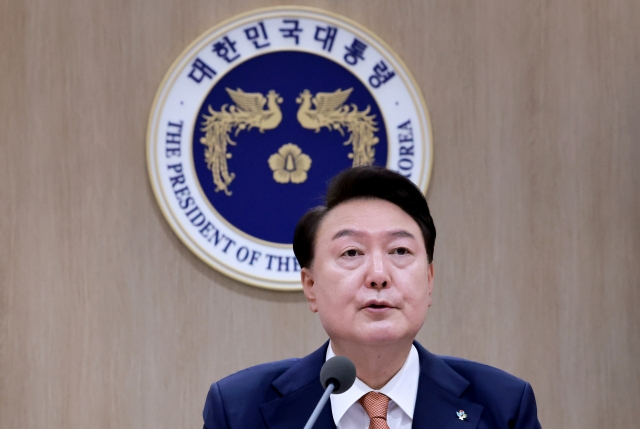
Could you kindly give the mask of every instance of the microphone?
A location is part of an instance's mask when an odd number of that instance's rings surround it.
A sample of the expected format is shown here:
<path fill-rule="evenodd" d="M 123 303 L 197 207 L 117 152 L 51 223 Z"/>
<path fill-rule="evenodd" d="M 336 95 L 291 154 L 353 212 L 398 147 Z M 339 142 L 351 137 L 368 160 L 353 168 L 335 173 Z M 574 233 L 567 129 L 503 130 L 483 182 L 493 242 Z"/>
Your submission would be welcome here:
<path fill-rule="evenodd" d="M 348 390 L 354 383 L 356 376 L 356 369 L 354 363 L 348 358 L 344 356 L 335 356 L 325 362 L 320 371 L 320 379 L 322 386 L 326 389 L 322 397 L 313 412 L 303 429 L 311 429 L 319 416 L 331 393 L 340 394 Z"/>

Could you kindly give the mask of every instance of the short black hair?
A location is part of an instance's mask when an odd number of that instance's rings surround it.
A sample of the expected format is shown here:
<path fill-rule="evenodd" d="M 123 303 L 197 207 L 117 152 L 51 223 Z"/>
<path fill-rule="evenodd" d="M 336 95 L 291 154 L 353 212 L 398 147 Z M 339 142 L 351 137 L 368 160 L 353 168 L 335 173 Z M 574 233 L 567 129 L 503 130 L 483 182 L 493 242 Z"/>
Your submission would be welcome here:
<path fill-rule="evenodd" d="M 313 264 L 316 238 L 317 231 L 321 222 L 328 212 L 340 204 L 350 200 L 357 199 L 377 198 L 388 201 L 399 207 L 416 221 L 423 235 L 427 254 L 428 262 L 432 263 L 436 235 L 436 231 L 425 196 L 415 184 L 400 174 L 379 166 L 361 166 L 344 170 L 333 178 L 328 187 L 324 206 L 319 206 L 311 209 L 299 220 L 295 229 L 293 241 L 293 250 L 299 264 L 302 268 L 308 268 Z"/>

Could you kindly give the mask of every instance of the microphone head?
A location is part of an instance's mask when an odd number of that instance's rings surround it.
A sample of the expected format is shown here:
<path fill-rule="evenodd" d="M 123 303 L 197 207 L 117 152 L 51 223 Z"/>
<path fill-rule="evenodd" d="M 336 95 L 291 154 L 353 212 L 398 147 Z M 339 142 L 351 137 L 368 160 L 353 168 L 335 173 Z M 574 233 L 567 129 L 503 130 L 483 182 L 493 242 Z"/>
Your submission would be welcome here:
<path fill-rule="evenodd" d="M 326 389 L 331 382 L 336 386 L 332 394 L 339 394 L 348 390 L 354 383 L 356 376 L 356 369 L 354 363 L 348 358 L 344 356 L 335 356 L 325 362 L 320 371 L 320 379 L 322 386 Z"/>

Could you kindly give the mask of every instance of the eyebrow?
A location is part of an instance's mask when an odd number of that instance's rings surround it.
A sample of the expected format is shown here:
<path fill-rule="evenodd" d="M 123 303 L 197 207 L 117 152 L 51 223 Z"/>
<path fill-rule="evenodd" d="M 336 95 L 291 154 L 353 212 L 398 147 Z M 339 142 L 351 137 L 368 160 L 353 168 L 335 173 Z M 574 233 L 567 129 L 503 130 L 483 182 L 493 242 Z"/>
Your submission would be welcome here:
<path fill-rule="evenodd" d="M 399 230 L 392 233 L 391 232 L 391 236 L 396 237 L 402 237 L 415 239 L 415 236 L 409 232 L 405 230 Z"/>
<path fill-rule="evenodd" d="M 346 236 L 362 236 L 363 234 L 354 230 L 350 229 L 342 229 L 332 237 L 332 241 L 333 240 Z"/>
<path fill-rule="evenodd" d="M 342 229 L 332 237 L 332 240 L 347 236 L 360 236 L 365 235 L 362 233 L 355 230 L 349 229 Z M 410 238 L 415 239 L 415 236 L 409 232 L 405 230 L 399 230 L 393 231 L 390 235 L 393 237 L 397 237 Z"/>

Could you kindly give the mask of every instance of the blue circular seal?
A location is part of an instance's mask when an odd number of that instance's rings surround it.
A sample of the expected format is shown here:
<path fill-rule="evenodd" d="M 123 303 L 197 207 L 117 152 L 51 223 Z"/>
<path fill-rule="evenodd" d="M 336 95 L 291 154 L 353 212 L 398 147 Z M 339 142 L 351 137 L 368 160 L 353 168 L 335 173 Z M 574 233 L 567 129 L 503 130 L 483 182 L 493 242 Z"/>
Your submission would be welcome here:
<path fill-rule="evenodd" d="M 294 225 L 307 210 L 321 203 L 329 179 L 348 167 L 376 164 L 400 172 L 426 191 L 432 163 L 431 130 L 427 110 L 419 90 L 403 64 L 379 38 L 349 20 L 319 10 L 296 7 L 279 7 L 255 11 L 232 19 L 212 29 L 189 46 L 171 68 L 158 91 L 150 117 L 147 144 L 150 179 L 161 210 L 177 235 L 200 259 L 229 276 L 252 285 L 280 290 L 300 290 L 300 270 L 291 247 Z"/>
<path fill-rule="evenodd" d="M 295 103 L 304 97 L 305 91 L 311 94 L 328 93 L 348 89 L 350 93 L 344 104 L 350 112 L 367 110 L 372 119 L 370 128 L 378 142 L 371 148 L 376 152 L 371 162 L 386 166 L 387 156 L 387 135 L 380 109 L 368 88 L 347 68 L 324 57 L 307 52 L 281 51 L 253 57 L 235 67 L 219 80 L 206 97 L 198 113 L 202 126 L 194 129 L 193 143 L 193 159 L 198 180 L 203 192 L 213 208 L 233 226 L 251 236 L 269 242 L 290 245 L 295 224 L 306 211 L 320 203 L 328 180 L 342 170 L 352 166 L 352 146 L 345 144 L 349 137 L 347 128 L 341 133 L 322 126 L 317 118 L 319 130 L 305 128 L 296 117 L 315 111 L 311 103 Z M 281 120 L 273 129 L 260 131 L 258 127 L 236 133 L 239 124 L 228 130 L 235 145 L 227 147 L 227 168 L 234 177 L 225 190 L 217 188 L 207 161 L 206 125 L 209 109 L 219 112 L 226 106 L 234 106 L 231 89 L 251 94 L 266 94 L 274 90 L 278 97 L 261 111 L 281 115 Z M 294 144 L 312 160 L 305 179 L 297 183 L 292 181 L 278 182 L 267 160 L 285 144 Z M 289 167 L 295 169 L 295 158 Z"/>

